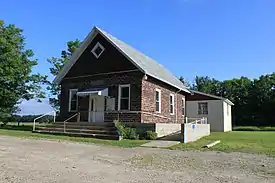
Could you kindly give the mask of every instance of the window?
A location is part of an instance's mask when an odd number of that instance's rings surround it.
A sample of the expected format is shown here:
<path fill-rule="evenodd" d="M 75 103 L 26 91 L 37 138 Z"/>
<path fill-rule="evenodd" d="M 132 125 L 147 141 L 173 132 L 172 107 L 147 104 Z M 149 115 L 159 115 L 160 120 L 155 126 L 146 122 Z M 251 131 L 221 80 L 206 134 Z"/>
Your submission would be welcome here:
<path fill-rule="evenodd" d="M 185 98 L 182 98 L 182 116 L 186 115 L 185 114 Z"/>
<path fill-rule="evenodd" d="M 174 115 L 174 94 L 170 94 L 170 114 Z"/>
<path fill-rule="evenodd" d="M 93 53 L 96 58 L 99 58 L 101 54 L 102 54 L 105 49 L 102 45 L 98 42 L 93 48 L 91 52 Z"/>
<path fill-rule="evenodd" d="M 69 112 L 73 112 L 77 111 L 77 104 L 78 106 L 77 102 L 78 104 L 77 93 L 78 89 L 70 89 L 69 94 Z"/>
<path fill-rule="evenodd" d="M 208 114 L 208 103 L 206 102 L 202 102 L 198 103 L 198 113 L 199 115 L 204 114 Z"/>
<path fill-rule="evenodd" d="M 156 103 L 156 111 L 157 113 L 161 113 L 161 90 L 160 89 L 156 89 L 155 97 Z"/>
<path fill-rule="evenodd" d="M 119 97 L 118 106 L 118 110 L 130 110 L 130 86 L 129 84 L 127 85 L 119 85 Z"/>

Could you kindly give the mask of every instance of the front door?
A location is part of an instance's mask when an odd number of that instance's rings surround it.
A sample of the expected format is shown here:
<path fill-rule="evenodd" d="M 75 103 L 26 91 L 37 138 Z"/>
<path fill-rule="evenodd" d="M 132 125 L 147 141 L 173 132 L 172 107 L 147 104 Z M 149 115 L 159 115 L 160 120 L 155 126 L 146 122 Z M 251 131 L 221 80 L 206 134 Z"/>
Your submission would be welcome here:
<path fill-rule="evenodd" d="M 90 95 L 89 104 L 89 122 L 104 122 L 104 109 L 105 109 L 104 105 L 105 100 L 104 96 L 94 95 Z"/>

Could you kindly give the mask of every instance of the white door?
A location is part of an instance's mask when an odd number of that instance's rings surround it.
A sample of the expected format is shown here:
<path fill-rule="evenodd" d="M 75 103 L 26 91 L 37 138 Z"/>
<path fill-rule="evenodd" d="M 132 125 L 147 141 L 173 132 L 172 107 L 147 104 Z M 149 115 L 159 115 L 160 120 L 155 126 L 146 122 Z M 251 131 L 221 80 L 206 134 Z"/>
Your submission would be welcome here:
<path fill-rule="evenodd" d="M 105 100 L 104 96 L 94 95 L 90 95 L 89 110 L 89 122 L 104 122 L 104 112 Z"/>
<path fill-rule="evenodd" d="M 94 110 L 95 106 L 93 105 L 95 105 L 94 100 L 94 98 L 91 94 L 89 97 L 89 103 L 88 118 L 88 122 L 94 122 L 95 121 L 94 117 L 95 115 L 94 114 Z"/>

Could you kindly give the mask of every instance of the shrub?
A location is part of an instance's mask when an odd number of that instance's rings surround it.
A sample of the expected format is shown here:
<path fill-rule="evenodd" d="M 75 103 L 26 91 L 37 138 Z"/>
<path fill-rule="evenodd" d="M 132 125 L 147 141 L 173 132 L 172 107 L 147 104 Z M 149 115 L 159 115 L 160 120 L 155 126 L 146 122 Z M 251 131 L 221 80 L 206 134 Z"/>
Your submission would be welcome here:
<path fill-rule="evenodd" d="M 136 132 L 136 130 L 137 129 L 133 128 L 126 127 L 124 130 L 124 134 L 123 138 L 128 139 L 138 139 L 139 137 Z"/>
<path fill-rule="evenodd" d="M 114 121 L 115 125 L 115 126 L 119 132 L 121 136 L 125 139 L 139 139 L 139 135 L 137 133 L 135 128 L 124 127 L 126 126 L 120 121 L 116 120 Z"/>
<path fill-rule="evenodd" d="M 265 127 L 249 126 L 235 126 L 237 127 L 233 127 L 233 131 L 275 131 L 275 127 Z"/>
<path fill-rule="evenodd" d="M 261 131 L 275 131 L 275 127 L 263 127 L 262 126 Z"/>
<path fill-rule="evenodd" d="M 260 128 L 259 128 L 255 126 L 235 126 L 237 127 L 233 127 L 233 131 L 260 131 Z"/>
<path fill-rule="evenodd" d="M 115 123 L 115 127 L 116 127 L 120 134 L 120 137 L 121 135 L 124 139 L 125 133 L 125 127 L 123 123 L 121 121 L 115 120 L 114 123 Z"/>
<path fill-rule="evenodd" d="M 157 133 L 152 131 L 146 131 L 145 134 L 145 139 L 148 140 L 155 140 L 157 137 Z"/>

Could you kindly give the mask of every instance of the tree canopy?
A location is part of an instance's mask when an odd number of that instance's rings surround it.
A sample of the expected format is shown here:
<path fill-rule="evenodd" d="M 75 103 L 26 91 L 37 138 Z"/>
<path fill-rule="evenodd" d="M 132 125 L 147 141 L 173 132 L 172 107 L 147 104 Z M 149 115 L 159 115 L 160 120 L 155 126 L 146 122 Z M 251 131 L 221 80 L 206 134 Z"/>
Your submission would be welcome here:
<path fill-rule="evenodd" d="M 233 119 L 234 125 L 275 125 L 275 113 L 274 115 L 275 107 L 275 73 L 263 75 L 256 79 L 250 79 L 246 77 L 234 78 L 230 80 L 219 81 L 213 78 L 208 77 L 196 76 L 192 89 L 211 94 L 227 98 L 235 104 L 232 109 Z"/>
<path fill-rule="evenodd" d="M 80 40 L 76 39 L 78 40 L 67 42 L 67 46 L 66 50 L 61 51 L 61 56 L 59 57 L 53 57 L 48 59 L 47 61 L 51 64 L 50 72 L 55 78 L 61 70 L 65 63 L 69 61 L 74 51 L 79 47 L 81 43 Z M 50 92 L 51 96 L 49 100 L 52 107 L 53 107 L 57 110 L 59 110 L 60 103 L 59 102 L 60 94 L 61 90 L 60 85 L 57 85 L 53 83 L 50 81 L 48 81 L 48 86 L 47 88 Z"/>
<path fill-rule="evenodd" d="M 41 84 L 45 82 L 46 77 L 39 74 L 32 74 L 32 68 L 37 65 L 37 60 L 33 59 L 34 54 L 32 50 L 25 48 L 25 38 L 23 35 L 23 30 L 19 28 L 12 24 L 6 25 L 4 21 L 0 20 L 0 83 L 0 121 L 5 120 L 8 116 L 17 111 L 18 111 L 17 104 L 19 104 L 22 99 L 28 100 L 34 98 L 44 98 L 45 94 L 41 88 Z"/>

